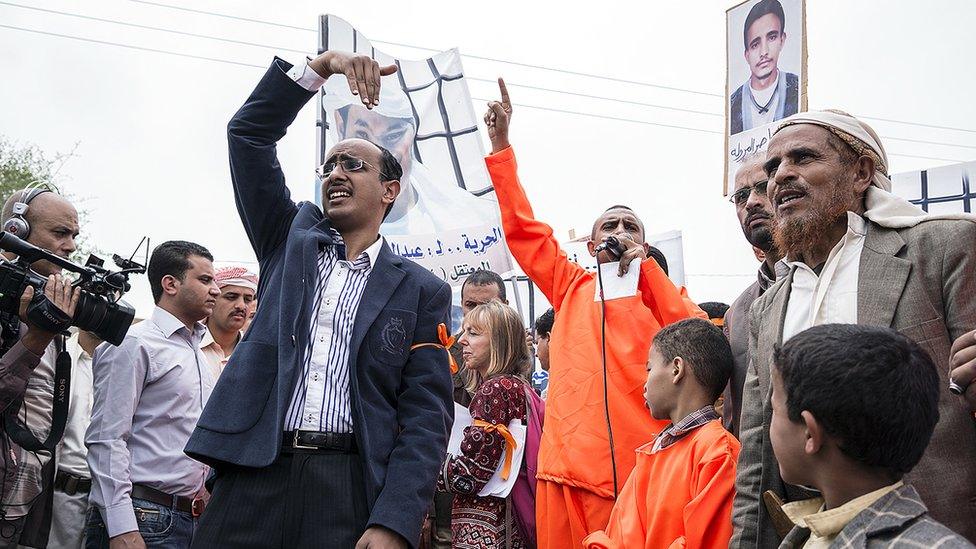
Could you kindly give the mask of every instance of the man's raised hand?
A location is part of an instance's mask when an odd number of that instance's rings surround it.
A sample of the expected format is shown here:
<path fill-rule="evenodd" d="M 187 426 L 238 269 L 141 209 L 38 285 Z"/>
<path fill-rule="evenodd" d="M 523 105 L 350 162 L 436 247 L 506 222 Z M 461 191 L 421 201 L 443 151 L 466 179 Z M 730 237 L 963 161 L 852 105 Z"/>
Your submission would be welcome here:
<path fill-rule="evenodd" d="M 507 88 L 502 78 L 498 78 L 498 82 L 501 96 L 501 101 L 493 101 L 488 103 L 488 110 L 485 115 L 484 120 L 487 127 L 490 140 L 492 144 L 492 154 L 497 153 L 510 146 L 508 137 L 509 125 L 513 109 Z"/>
<path fill-rule="evenodd" d="M 625 234 L 617 235 L 617 239 L 623 248 L 623 253 L 619 261 L 618 272 L 618 276 L 623 277 L 629 270 L 631 264 L 636 260 L 640 263 L 647 259 L 647 253 L 646 244 L 638 243 L 631 237 Z"/>
<path fill-rule="evenodd" d="M 380 77 L 394 74 L 397 70 L 396 65 L 380 66 L 377 61 L 366 55 L 334 51 L 327 51 L 309 62 L 309 66 L 319 75 L 326 79 L 335 74 L 344 74 L 352 94 L 359 96 L 365 106 L 370 109 L 379 104 L 380 88 Z"/>

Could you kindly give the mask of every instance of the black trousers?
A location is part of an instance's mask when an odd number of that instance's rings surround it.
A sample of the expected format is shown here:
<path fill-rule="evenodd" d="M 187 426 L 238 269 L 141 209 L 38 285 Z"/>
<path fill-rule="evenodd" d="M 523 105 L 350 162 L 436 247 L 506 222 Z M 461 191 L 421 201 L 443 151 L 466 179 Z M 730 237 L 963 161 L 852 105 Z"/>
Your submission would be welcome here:
<path fill-rule="evenodd" d="M 221 548 L 282 548 L 353 548 L 365 530 L 369 514 L 366 500 L 361 457 L 357 454 L 288 454 L 282 453 L 274 463 L 264 468 L 235 467 L 219 471 L 215 481 L 213 495 L 201 518 L 191 548 L 196 549 Z"/>

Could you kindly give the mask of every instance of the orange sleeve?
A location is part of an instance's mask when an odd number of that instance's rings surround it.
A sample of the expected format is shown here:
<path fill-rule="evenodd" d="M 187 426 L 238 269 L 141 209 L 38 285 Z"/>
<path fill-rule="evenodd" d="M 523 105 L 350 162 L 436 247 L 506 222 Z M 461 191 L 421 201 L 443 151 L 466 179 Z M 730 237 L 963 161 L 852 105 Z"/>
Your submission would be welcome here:
<path fill-rule="evenodd" d="M 583 541 L 583 547 L 586 549 L 615 549 L 620 546 L 614 542 L 603 530 L 590 533 Z"/>
<path fill-rule="evenodd" d="M 516 161 L 513 149 L 510 147 L 495 154 L 489 155 L 485 160 L 498 201 L 506 242 L 513 256 L 526 274 L 540 289 L 558 311 L 561 306 L 561 302 L 572 282 L 585 274 L 585 270 L 569 259 L 554 237 L 551 227 L 535 219 L 532 209 L 518 178 Z"/>
<path fill-rule="evenodd" d="M 646 474 L 642 474 L 639 464 L 630 475 L 613 506 L 606 528 L 589 534 L 583 541 L 583 548 L 588 549 L 609 549 L 640 548 L 646 546 L 645 538 L 647 534 L 644 528 L 640 509 L 645 503 L 647 496 Z"/>
<path fill-rule="evenodd" d="M 653 258 L 647 258 L 641 264 L 641 273 L 638 284 L 644 305 L 653 313 L 661 328 L 674 322 L 691 317 L 708 318 L 706 314 L 688 297 L 684 286 L 678 289 Z"/>
<path fill-rule="evenodd" d="M 735 477 L 735 457 L 727 451 L 721 456 L 699 465 L 699 473 L 693 489 L 693 498 L 685 507 L 683 513 L 684 520 L 685 544 L 690 548 L 727 548 L 732 534 L 731 514 L 734 495 Z"/>

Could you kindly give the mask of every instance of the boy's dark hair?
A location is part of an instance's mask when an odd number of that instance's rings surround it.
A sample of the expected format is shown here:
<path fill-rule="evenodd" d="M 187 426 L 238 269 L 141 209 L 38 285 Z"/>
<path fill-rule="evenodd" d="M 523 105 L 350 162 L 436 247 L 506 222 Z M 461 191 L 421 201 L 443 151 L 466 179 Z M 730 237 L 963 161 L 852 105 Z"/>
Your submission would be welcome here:
<path fill-rule="evenodd" d="M 499 274 L 489 270 L 483 269 L 478 269 L 469 275 L 462 284 L 462 296 L 465 287 L 470 284 L 477 286 L 496 285 L 499 289 L 499 300 L 503 301 L 507 300 L 505 283 Z"/>
<path fill-rule="evenodd" d="M 720 329 L 707 320 L 696 318 L 689 318 L 670 324 L 659 331 L 653 341 L 653 348 L 668 362 L 679 356 L 688 364 L 698 382 L 709 391 L 714 401 L 722 393 L 728 382 L 733 370 L 733 361 L 732 352 L 728 342 Z"/>
<path fill-rule="evenodd" d="M 537 336 L 545 337 L 550 335 L 554 322 L 554 308 L 550 308 L 539 316 L 535 323 L 535 331 Z"/>
<path fill-rule="evenodd" d="M 744 47 L 747 51 L 749 47 L 748 36 L 749 28 L 760 18 L 771 13 L 779 19 L 781 25 L 780 32 L 785 34 L 785 16 L 783 8 L 781 4 L 778 0 L 762 0 L 753 6 L 748 14 L 743 27 L 743 33 Z"/>
<path fill-rule="evenodd" d="M 698 307 L 708 315 L 709 319 L 723 319 L 729 308 L 729 305 L 721 302 L 704 302 L 698 304 Z"/>
<path fill-rule="evenodd" d="M 179 280 L 183 281 L 187 271 L 192 267 L 189 261 L 189 256 L 199 256 L 214 261 L 211 253 L 204 247 L 198 244 L 186 241 L 166 241 L 156 247 L 153 251 L 148 265 L 147 272 L 154 301 L 158 304 L 163 294 L 162 283 L 162 278 L 167 275 L 171 275 Z"/>
<path fill-rule="evenodd" d="M 836 438 L 842 453 L 866 466 L 886 470 L 893 479 L 899 479 L 919 462 L 930 440 L 939 416 L 939 375 L 936 367 L 926 352 L 913 341 L 889 328 L 844 324 L 828 324 L 809 328 L 774 350 L 774 366 L 782 377 L 789 420 L 801 422 L 801 411 L 809 411 L 832 437 Z"/>

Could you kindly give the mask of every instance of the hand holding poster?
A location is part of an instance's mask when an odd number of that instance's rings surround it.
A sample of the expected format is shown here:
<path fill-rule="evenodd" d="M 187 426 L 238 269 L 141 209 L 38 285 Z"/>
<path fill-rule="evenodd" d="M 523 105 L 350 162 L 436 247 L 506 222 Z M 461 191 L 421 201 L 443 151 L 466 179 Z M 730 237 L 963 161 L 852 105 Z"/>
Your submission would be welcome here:
<path fill-rule="evenodd" d="M 396 59 L 378 50 L 346 21 L 331 15 L 320 17 L 320 51 L 337 50 L 368 54 L 382 64 L 397 64 L 397 74 L 382 78 L 379 105 L 370 110 L 352 93 L 344 79 L 332 78 L 323 86 L 321 96 L 319 158 L 330 145 L 347 138 L 363 138 L 383 146 L 395 156 L 403 168 L 400 194 L 380 229 L 393 252 L 417 262 L 452 285 L 459 285 L 469 273 L 482 268 L 505 274 L 512 266 L 501 228 L 499 212 L 484 162 L 484 151 L 458 51 L 450 50 L 419 61 Z"/>
<path fill-rule="evenodd" d="M 725 195 L 738 168 L 746 159 L 765 150 L 777 121 L 807 109 L 806 92 L 806 51 L 805 0 L 749 0 L 727 10 L 727 79 L 726 174 Z"/>

